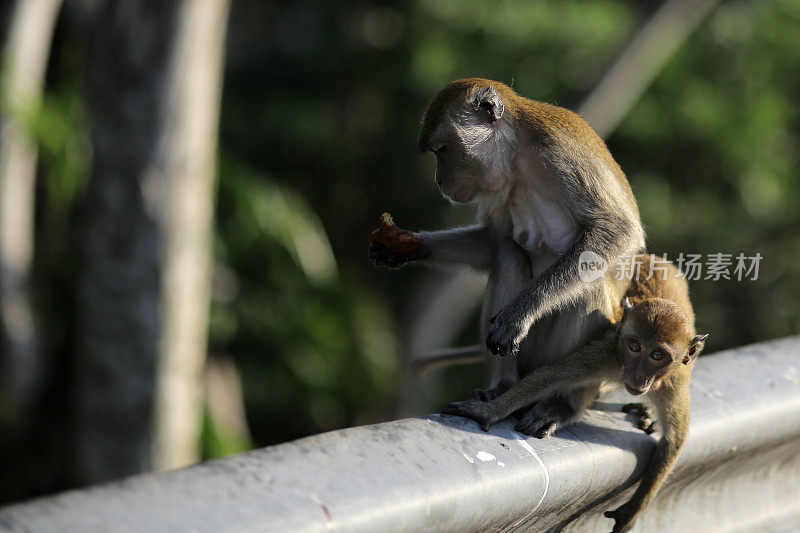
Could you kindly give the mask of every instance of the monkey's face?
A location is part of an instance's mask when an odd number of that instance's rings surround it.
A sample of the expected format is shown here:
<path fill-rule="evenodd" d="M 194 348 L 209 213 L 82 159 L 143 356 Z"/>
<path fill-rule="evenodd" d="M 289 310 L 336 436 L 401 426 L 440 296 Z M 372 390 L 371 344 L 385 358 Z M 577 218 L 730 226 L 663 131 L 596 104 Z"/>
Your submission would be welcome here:
<path fill-rule="evenodd" d="M 462 203 L 468 203 L 476 200 L 481 193 L 490 190 L 490 181 L 486 178 L 488 173 L 485 165 L 479 160 L 468 153 L 458 138 L 454 137 L 449 137 L 435 144 L 432 150 L 436 157 L 435 181 L 444 196 L 455 202 Z"/>
<path fill-rule="evenodd" d="M 627 391 L 633 395 L 642 395 L 659 388 L 663 379 L 673 370 L 676 359 L 673 345 L 658 342 L 632 332 L 620 336 L 620 351 L 623 361 L 622 381 Z"/>
<path fill-rule="evenodd" d="M 622 373 L 622 381 L 629 394 L 642 395 L 659 388 L 663 380 L 682 365 L 690 365 L 700 353 L 707 335 L 695 335 L 690 323 L 677 305 L 670 301 L 659 298 L 654 298 L 639 303 L 635 306 L 626 309 L 620 328 L 619 349 L 623 364 Z"/>
<path fill-rule="evenodd" d="M 497 92 L 484 80 L 461 80 L 448 86 L 436 96 L 429 106 L 424 119 L 418 143 L 420 151 L 431 151 L 436 157 L 435 181 L 443 194 L 454 202 L 463 203 L 474 202 L 482 196 L 501 190 L 507 178 L 513 146 L 510 126 L 503 115 L 504 105 Z"/>

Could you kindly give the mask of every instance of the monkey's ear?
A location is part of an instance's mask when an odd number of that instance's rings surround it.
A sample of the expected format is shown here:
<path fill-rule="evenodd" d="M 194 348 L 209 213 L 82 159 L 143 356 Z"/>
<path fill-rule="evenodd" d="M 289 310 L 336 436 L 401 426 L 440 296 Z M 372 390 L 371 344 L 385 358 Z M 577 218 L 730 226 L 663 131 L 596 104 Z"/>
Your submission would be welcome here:
<path fill-rule="evenodd" d="M 504 105 L 494 88 L 490 86 L 477 93 L 473 102 L 474 110 L 477 111 L 483 110 L 487 113 L 489 122 L 494 122 L 498 120 L 502 117 L 504 110 Z"/>
<path fill-rule="evenodd" d="M 633 307 L 628 297 L 625 297 L 623 304 L 623 308 L 624 314 L 627 314 Z"/>
<path fill-rule="evenodd" d="M 682 361 L 683 365 L 688 365 L 692 363 L 700 353 L 704 346 L 705 341 L 709 334 L 704 334 L 695 336 L 687 352 Z"/>

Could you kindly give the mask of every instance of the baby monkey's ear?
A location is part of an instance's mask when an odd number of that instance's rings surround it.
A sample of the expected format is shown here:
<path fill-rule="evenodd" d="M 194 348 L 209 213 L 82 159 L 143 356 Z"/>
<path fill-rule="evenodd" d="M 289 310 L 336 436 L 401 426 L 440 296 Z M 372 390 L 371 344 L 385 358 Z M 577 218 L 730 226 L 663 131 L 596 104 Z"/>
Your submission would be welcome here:
<path fill-rule="evenodd" d="M 705 341 L 709 334 L 704 334 L 702 335 L 697 335 L 693 338 L 692 342 L 689 347 L 687 353 L 684 357 L 682 361 L 683 365 L 688 365 L 692 363 L 700 353 L 704 346 Z"/>

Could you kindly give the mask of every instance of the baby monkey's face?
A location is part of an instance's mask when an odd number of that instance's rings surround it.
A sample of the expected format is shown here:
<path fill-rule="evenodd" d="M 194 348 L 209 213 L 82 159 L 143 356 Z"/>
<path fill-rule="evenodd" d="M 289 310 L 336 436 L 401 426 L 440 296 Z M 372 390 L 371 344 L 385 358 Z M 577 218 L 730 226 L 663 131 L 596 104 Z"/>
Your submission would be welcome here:
<path fill-rule="evenodd" d="M 688 365 L 692 363 L 701 350 L 706 336 L 696 336 L 690 323 L 678 306 L 667 300 L 656 298 L 627 307 L 620 326 L 619 351 L 622 361 L 622 381 L 627 391 L 633 395 L 642 395 L 659 388 L 666 377 L 682 365 Z"/>
<path fill-rule="evenodd" d="M 620 337 L 620 354 L 622 355 L 623 369 L 622 381 L 627 391 L 633 395 L 642 395 L 659 388 L 664 377 L 668 375 L 676 360 L 676 347 L 670 344 L 657 341 L 642 335 L 637 335 L 635 330 Z"/>

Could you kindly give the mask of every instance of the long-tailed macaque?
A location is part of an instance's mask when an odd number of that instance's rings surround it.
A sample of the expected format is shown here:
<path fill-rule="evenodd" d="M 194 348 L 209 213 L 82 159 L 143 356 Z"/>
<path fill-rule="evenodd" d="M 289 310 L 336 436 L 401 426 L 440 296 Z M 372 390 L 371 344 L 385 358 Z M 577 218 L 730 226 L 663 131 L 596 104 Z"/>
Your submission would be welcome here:
<path fill-rule="evenodd" d="M 485 400 L 497 396 L 535 368 L 559 362 L 609 322 L 630 279 L 616 279 L 613 269 L 591 282 L 582 281 L 578 272 L 581 253 L 593 252 L 598 260 L 614 266 L 621 255 L 635 254 L 644 248 L 644 235 L 635 200 L 624 174 L 597 133 L 577 114 L 565 109 L 523 98 L 501 82 L 472 78 L 451 82 L 433 98 L 426 111 L 418 141 L 418 149 L 436 154 L 435 180 L 443 194 L 454 202 L 474 204 L 478 209 L 477 225 L 449 230 L 418 233 L 424 243 L 412 253 L 400 257 L 378 243 L 370 246 L 370 257 L 377 265 L 396 266 L 412 261 L 440 264 L 463 264 L 489 274 L 481 321 L 491 362 L 492 375 L 489 388 L 475 395 Z M 551 393 L 540 400 L 525 416 L 532 435 L 543 436 L 571 422 L 598 394 L 594 384 Z"/>
<path fill-rule="evenodd" d="M 616 520 L 614 532 L 627 531 L 640 513 L 652 500 L 675 463 L 687 437 L 690 412 L 689 384 L 694 361 L 703 348 L 707 335 L 696 335 L 693 310 L 689 299 L 687 283 L 675 266 L 669 264 L 667 272 L 658 272 L 650 279 L 635 278 L 627 292 L 622 319 L 598 334 L 597 338 L 561 360 L 538 368 L 525 376 L 520 382 L 493 400 L 486 402 L 474 400 L 450 403 L 442 412 L 475 419 L 484 430 L 516 411 L 556 391 L 593 384 L 624 386 L 630 394 L 647 396 L 656 407 L 656 417 L 664 433 L 632 499 L 614 511 L 606 512 L 606 516 Z M 651 272 L 652 256 L 644 256 L 640 272 Z M 516 428 L 528 434 L 527 421 L 523 419 Z"/>

